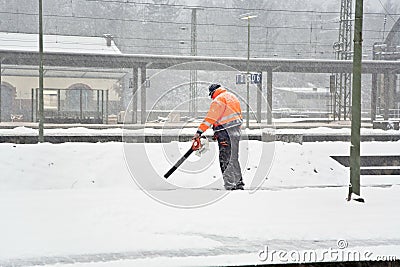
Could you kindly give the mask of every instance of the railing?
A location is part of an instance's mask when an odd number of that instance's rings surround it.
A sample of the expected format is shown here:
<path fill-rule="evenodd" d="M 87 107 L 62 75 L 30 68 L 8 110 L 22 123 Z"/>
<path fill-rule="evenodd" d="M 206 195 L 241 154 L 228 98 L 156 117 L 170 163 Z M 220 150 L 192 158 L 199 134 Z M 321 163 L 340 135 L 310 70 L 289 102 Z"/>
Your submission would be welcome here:
<path fill-rule="evenodd" d="M 94 123 L 99 124 L 104 123 L 108 123 L 108 103 L 109 101 L 108 90 L 94 89 L 63 89 L 45 88 L 44 91 L 47 92 L 46 96 L 48 96 L 48 103 L 45 103 L 44 114 L 45 122 L 52 123 Z M 36 122 L 38 117 L 38 88 L 32 89 L 31 102 L 32 106 L 31 113 L 31 118 L 32 122 Z"/>

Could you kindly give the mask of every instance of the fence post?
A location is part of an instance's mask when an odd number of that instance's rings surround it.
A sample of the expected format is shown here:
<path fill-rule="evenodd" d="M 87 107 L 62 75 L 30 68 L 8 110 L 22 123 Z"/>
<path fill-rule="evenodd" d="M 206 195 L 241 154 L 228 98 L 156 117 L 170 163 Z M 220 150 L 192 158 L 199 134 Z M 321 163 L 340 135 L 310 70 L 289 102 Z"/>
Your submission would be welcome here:
<path fill-rule="evenodd" d="M 108 111 L 109 97 L 109 92 L 110 91 L 106 90 L 106 124 L 108 124 Z"/>

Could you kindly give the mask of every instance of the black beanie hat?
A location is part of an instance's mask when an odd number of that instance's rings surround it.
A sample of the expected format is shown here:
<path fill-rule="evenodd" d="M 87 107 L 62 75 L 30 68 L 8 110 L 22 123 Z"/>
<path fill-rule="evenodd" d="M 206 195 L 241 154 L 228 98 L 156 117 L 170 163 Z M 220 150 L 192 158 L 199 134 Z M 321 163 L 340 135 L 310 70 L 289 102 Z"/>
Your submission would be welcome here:
<path fill-rule="evenodd" d="M 214 91 L 220 87 L 222 86 L 219 84 L 211 84 L 209 87 L 209 96 L 211 96 Z"/>

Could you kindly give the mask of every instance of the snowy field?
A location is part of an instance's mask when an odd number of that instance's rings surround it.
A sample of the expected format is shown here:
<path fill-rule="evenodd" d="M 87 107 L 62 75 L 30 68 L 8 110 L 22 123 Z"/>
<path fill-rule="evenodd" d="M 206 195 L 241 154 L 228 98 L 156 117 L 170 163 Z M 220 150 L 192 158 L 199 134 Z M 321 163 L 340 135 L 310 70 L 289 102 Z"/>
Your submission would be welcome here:
<path fill-rule="evenodd" d="M 176 159 L 186 151 L 190 143 L 151 144 L 89 143 L 40 144 L 30 145 L 0 144 L 0 266 L 30 266 L 36 264 L 50 266 L 205 266 L 211 265 L 278 263 L 306 261 L 334 261 L 346 260 L 344 254 L 359 255 L 361 260 L 378 259 L 382 256 L 400 256 L 400 176 L 363 176 L 361 190 L 366 202 L 346 201 L 350 171 L 329 157 L 333 155 L 349 155 L 349 143 L 341 142 L 308 143 L 300 144 L 276 142 L 241 141 L 241 163 L 247 190 L 224 193 L 218 167 L 216 145 L 211 142 L 211 150 L 201 158 L 194 155 L 166 182 L 162 176 Z M 400 142 L 371 142 L 362 144 L 361 155 L 400 155 Z M 222 197 L 195 207 L 191 206 L 190 198 L 197 199 L 214 195 Z M 301 258 L 306 253 L 310 253 L 317 258 Z M 203 166 L 200 172 L 192 171 L 197 166 Z M 181 207 L 173 203 L 183 203 Z"/>

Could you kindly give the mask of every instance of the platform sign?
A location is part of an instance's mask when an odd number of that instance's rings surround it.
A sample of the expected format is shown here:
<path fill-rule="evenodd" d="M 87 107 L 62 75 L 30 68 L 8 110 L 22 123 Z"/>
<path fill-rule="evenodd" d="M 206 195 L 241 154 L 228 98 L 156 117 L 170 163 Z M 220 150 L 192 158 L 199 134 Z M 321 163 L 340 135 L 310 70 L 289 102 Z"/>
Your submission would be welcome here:
<path fill-rule="evenodd" d="M 251 73 L 250 76 L 250 82 L 253 84 L 258 84 L 262 83 L 262 73 Z"/>
<path fill-rule="evenodd" d="M 262 83 L 262 73 L 250 73 L 249 76 L 249 80 L 251 84 L 258 84 Z M 236 84 L 246 84 L 246 78 L 247 74 L 245 73 L 241 73 L 243 74 L 237 74 L 236 77 Z"/>
<path fill-rule="evenodd" d="M 246 84 L 246 74 L 236 74 L 236 84 Z"/>

